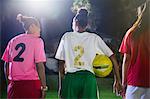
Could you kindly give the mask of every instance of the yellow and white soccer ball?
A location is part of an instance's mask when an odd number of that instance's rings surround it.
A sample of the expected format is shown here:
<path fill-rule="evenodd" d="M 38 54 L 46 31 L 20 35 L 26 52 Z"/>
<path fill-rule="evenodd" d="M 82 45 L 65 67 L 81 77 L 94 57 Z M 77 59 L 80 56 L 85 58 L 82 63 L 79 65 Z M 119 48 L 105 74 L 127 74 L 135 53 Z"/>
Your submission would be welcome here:
<path fill-rule="evenodd" d="M 113 67 L 113 65 L 110 59 L 108 59 L 110 58 L 105 55 L 101 54 L 96 54 L 95 58 L 94 59 L 92 64 L 93 66 L 93 70 L 96 76 L 100 77 L 104 77 L 108 76 L 111 72 Z"/>

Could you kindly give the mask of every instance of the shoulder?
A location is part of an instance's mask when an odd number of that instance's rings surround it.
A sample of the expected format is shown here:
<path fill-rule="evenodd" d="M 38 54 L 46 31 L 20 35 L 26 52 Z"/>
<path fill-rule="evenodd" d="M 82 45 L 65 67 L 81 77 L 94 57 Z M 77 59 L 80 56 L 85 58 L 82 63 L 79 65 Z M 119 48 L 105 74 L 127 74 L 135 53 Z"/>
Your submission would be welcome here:
<path fill-rule="evenodd" d="M 95 39 L 99 40 L 102 40 L 102 37 L 99 35 L 95 33 L 91 33 L 91 37 L 92 35 Z"/>
<path fill-rule="evenodd" d="M 100 37 L 101 38 L 98 34 L 94 33 L 92 33 L 94 37 Z"/>
<path fill-rule="evenodd" d="M 74 32 L 65 32 L 63 36 L 65 37 L 68 36 L 73 35 Z"/>
<path fill-rule="evenodd" d="M 36 44 L 44 44 L 44 42 L 42 38 L 40 37 L 36 38 L 34 38 L 33 42 Z"/>
<path fill-rule="evenodd" d="M 20 34 L 12 38 L 9 42 L 10 43 L 12 43 L 17 40 L 25 36 L 25 34 Z"/>
<path fill-rule="evenodd" d="M 93 32 L 85 32 L 89 35 L 95 37 L 100 37 L 97 33 Z"/>
<path fill-rule="evenodd" d="M 64 39 L 69 37 L 73 35 L 73 32 L 65 32 L 62 37 L 61 39 Z"/>
<path fill-rule="evenodd" d="M 128 39 L 129 40 L 131 37 L 132 31 L 129 29 L 126 33 L 124 37 L 123 36 L 123 41 L 121 41 L 126 43 Z"/>
<path fill-rule="evenodd" d="M 14 40 L 25 36 L 25 34 L 20 34 L 16 36 L 11 39 L 12 40 Z"/>
<path fill-rule="evenodd" d="M 131 42 L 129 41 L 131 41 L 131 37 L 132 31 L 129 29 L 124 36 L 120 46 L 119 52 L 124 53 L 125 53 Z M 127 46 L 128 46 L 128 47 L 127 48 Z"/>

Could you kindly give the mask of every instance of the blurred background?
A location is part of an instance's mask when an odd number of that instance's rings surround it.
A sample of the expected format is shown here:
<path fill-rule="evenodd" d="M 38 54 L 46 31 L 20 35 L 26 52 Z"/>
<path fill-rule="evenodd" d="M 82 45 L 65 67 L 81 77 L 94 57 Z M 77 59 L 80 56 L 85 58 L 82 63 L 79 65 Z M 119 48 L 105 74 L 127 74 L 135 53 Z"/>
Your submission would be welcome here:
<path fill-rule="evenodd" d="M 16 16 L 20 13 L 24 15 L 37 17 L 40 21 L 42 26 L 42 37 L 45 43 L 45 48 L 47 59 L 46 67 L 47 83 L 49 87 L 49 91 L 46 98 L 57 98 L 58 82 L 58 61 L 54 57 L 57 48 L 61 37 L 67 31 L 72 31 L 72 19 L 76 12 L 76 8 L 83 6 L 88 8 L 90 12 L 90 18 L 89 22 L 88 31 L 94 32 L 102 37 L 103 39 L 114 52 L 117 57 L 117 59 L 121 67 L 121 55 L 117 52 L 122 39 L 127 30 L 130 28 L 135 21 L 137 17 L 137 9 L 142 3 L 147 0 L 1 0 L 0 3 L 0 48 L 1 52 L 0 53 L 0 57 L 1 57 L 6 47 L 9 40 L 15 36 L 19 34 L 24 33 L 24 31 L 20 23 L 16 20 Z M 104 78 L 97 78 L 98 84 L 101 91 L 100 92 L 102 99 L 117 99 L 121 97 L 116 97 L 112 92 L 113 77 L 111 73 L 108 77 Z M 0 80 L 0 98 L 6 98 L 6 89 L 7 83 L 6 85 L 5 77 L 3 71 L 3 62 L 1 59 Z"/>

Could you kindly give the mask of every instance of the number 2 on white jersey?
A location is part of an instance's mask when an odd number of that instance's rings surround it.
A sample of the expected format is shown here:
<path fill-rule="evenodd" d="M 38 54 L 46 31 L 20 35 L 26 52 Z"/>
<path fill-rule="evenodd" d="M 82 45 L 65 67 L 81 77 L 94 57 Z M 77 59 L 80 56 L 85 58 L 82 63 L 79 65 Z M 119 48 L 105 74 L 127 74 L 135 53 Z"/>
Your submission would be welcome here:
<path fill-rule="evenodd" d="M 83 66 L 84 64 L 84 62 L 83 62 L 79 59 L 83 56 L 84 52 L 84 48 L 81 46 L 75 46 L 74 49 L 75 52 L 78 52 L 79 50 L 79 54 L 74 58 L 74 65 L 77 66 Z"/>

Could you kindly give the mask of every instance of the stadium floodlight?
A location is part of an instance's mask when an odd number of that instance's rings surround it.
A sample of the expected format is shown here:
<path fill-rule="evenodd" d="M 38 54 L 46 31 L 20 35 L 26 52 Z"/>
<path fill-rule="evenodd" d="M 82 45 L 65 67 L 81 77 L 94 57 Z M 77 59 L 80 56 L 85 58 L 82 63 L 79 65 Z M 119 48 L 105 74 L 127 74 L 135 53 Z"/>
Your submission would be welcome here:
<path fill-rule="evenodd" d="M 58 17 L 63 10 L 62 8 L 63 6 L 63 1 L 66 1 L 64 0 L 19 0 L 21 1 L 17 0 L 13 0 L 17 2 L 21 2 L 21 4 L 22 4 L 20 8 L 24 9 L 24 11 L 31 15 L 40 16 L 44 16 L 54 19 Z"/>

